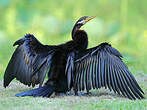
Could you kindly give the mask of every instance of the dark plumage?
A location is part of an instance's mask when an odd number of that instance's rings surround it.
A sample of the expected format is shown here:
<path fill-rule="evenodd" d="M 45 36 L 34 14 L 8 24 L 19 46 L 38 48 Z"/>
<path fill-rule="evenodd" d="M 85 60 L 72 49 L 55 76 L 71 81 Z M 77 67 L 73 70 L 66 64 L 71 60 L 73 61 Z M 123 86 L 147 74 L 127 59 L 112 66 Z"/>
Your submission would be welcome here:
<path fill-rule="evenodd" d="M 72 40 L 63 44 L 59 45 L 49 46 L 51 45 L 44 45 L 39 42 L 32 34 L 28 34 L 24 37 L 14 43 L 14 46 L 18 44 L 18 46 L 13 54 L 11 59 L 6 69 L 4 76 L 4 87 L 7 87 L 11 81 L 15 78 L 24 84 L 30 86 L 32 85 L 33 87 L 37 84 L 39 84 L 39 88 L 17 94 L 15 96 L 30 96 L 39 97 L 37 96 L 49 97 L 53 92 L 57 93 L 61 93 L 61 92 L 65 93 L 73 88 L 76 95 L 78 92 L 86 89 L 87 92 L 92 89 L 97 89 L 103 87 L 108 88 L 116 93 L 124 95 L 130 99 L 134 99 L 138 98 L 139 99 L 144 98 L 143 96 L 144 92 L 142 90 L 139 86 L 135 79 L 121 59 L 122 55 L 115 48 L 111 47 L 111 45 L 107 43 L 103 43 L 93 48 L 87 49 L 88 43 L 88 39 L 87 34 L 84 30 L 80 30 L 80 27 L 90 20 L 95 17 L 90 17 L 84 16 L 77 21 L 72 31 Z M 42 85 L 47 72 L 48 74 L 48 79 L 44 86 Z"/>

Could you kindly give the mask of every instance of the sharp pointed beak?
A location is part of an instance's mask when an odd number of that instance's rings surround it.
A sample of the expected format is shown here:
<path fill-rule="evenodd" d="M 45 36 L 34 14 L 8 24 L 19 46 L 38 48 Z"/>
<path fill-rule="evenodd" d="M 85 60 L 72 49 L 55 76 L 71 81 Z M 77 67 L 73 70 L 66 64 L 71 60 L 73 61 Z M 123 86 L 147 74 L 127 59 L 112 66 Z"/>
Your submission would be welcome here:
<path fill-rule="evenodd" d="M 92 16 L 87 18 L 86 17 L 85 22 L 91 21 L 90 20 L 95 18 L 97 16 Z"/>

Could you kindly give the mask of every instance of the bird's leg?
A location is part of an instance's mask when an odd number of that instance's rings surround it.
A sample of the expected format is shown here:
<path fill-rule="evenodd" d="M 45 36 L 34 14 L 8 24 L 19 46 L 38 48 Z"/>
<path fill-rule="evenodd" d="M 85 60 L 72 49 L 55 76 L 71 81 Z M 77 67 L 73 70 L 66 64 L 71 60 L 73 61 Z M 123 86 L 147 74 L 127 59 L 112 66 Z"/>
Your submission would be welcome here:
<path fill-rule="evenodd" d="M 77 94 L 79 95 L 77 96 L 83 96 L 90 95 L 92 93 L 90 92 L 85 92 L 87 93 L 81 92 Z"/>
<path fill-rule="evenodd" d="M 78 96 L 78 92 L 75 88 L 74 90 L 75 96 Z"/>
<path fill-rule="evenodd" d="M 75 95 L 76 96 L 78 96 L 78 91 L 76 86 L 75 84 L 73 88 Z"/>
<path fill-rule="evenodd" d="M 78 93 L 78 96 L 83 96 L 91 94 L 91 91 L 90 93 L 88 88 L 86 93 L 82 92 Z"/>
<path fill-rule="evenodd" d="M 56 91 L 55 95 L 58 96 L 67 96 L 66 93 L 57 93 Z"/>

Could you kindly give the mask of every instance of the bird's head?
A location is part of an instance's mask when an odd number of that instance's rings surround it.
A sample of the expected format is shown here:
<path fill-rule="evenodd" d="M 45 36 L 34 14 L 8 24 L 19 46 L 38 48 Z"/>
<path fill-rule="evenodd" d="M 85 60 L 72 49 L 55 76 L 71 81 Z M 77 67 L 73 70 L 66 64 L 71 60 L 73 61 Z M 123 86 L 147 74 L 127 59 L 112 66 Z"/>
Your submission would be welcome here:
<path fill-rule="evenodd" d="M 81 27 L 82 26 L 92 19 L 96 17 L 97 16 L 90 16 L 92 17 L 84 16 L 80 18 L 75 24 L 72 31 L 72 39 L 75 39 L 75 35 L 74 37 L 75 34 Z M 83 32 L 85 32 L 84 30 Z"/>
<path fill-rule="evenodd" d="M 92 17 L 84 16 L 82 17 L 76 22 L 75 26 L 79 27 L 79 28 L 85 24 L 92 19 L 96 17 L 97 16 L 90 16 Z"/>

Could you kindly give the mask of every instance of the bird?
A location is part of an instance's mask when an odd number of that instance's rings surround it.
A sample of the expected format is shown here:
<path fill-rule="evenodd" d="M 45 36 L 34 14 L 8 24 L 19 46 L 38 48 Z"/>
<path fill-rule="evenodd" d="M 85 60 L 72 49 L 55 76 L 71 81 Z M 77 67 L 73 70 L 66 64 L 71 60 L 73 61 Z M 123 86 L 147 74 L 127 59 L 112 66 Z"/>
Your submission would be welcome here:
<path fill-rule="evenodd" d="M 121 95 L 132 100 L 140 99 L 144 99 L 144 93 L 137 82 L 135 78 L 129 70 L 125 63 L 122 61 L 123 57 L 119 51 L 111 46 L 111 44 L 104 42 L 92 48 L 88 48 L 88 35 L 85 30 L 79 29 L 89 21 L 95 18 L 97 16 L 84 16 L 78 19 L 73 28 L 71 34 L 72 40 L 68 41 L 68 42 L 57 45 L 44 45 L 37 40 L 33 34 L 27 34 L 22 38 L 16 41 L 12 46 L 17 46 L 6 68 L 4 75 L 4 81 L 3 86 L 6 88 L 14 78 L 15 78 L 25 85 L 34 87 L 39 84 L 39 87 L 31 90 L 22 92 L 15 95 L 15 96 L 20 97 L 24 96 L 43 97 L 50 97 L 54 93 L 56 94 L 61 93 L 65 93 L 72 90 L 74 91 L 75 95 L 82 91 L 89 93 L 91 89 L 99 89 L 103 87 L 110 90 L 117 94 Z M 47 80 L 44 84 L 44 82 L 46 75 L 48 76 Z"/>

